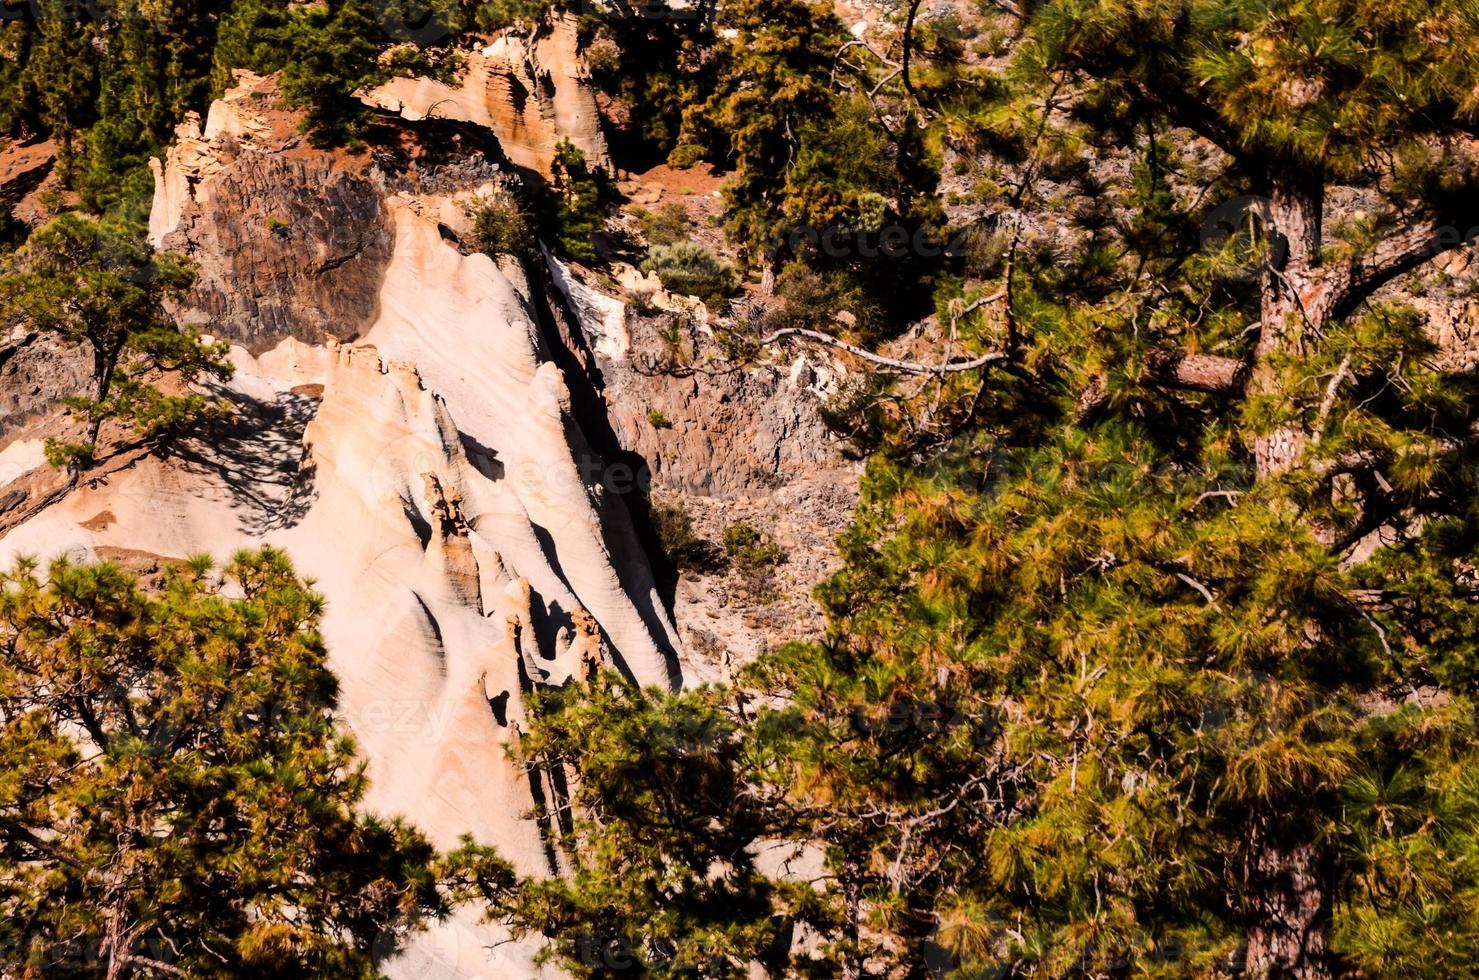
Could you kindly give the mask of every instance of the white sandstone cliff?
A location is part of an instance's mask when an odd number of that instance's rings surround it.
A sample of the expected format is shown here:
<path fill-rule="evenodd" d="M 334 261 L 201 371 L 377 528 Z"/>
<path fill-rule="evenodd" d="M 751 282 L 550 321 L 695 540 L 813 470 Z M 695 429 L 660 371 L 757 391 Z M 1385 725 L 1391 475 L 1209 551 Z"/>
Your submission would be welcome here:
<path fill-rule="evenodd" d="M 507 756 L 524 720 L 524 695 L 533 684 L 560 684 L 598 657 L 648 685 L 679 684 L 676 635 L 621 497 L 603 487 L 562 374 L 546 349 L 529 284 L 517 264 L 461 252 L 445 233 L 461 212 L 452 195 L 391 192 L 385 178 L 367 170 L 354 178 L 386 192 L 365 217 L 366 227 L 388 228 L 389 254 L 379 259 L 373 317 L 352 343 L 308 343 L 277 328 L 245 330 L 257 350 L 233 347 L 237 376 L 219 392 L 236 406 L 235 423 L 184 444 L 172 458 L 142 457 L 87 483 L 0 538 L 0 563 L 19 555 L 175 559 L 266 543 L 282 547 L 328 599 L 323 628 L 341 690 L 340 716 L 368 759 L 370 811 L 405 816 L 444 848 L 466 833 L 496 847 L 525 874 L 556 873 L 560 858 L 530 813 L 542 787 Z M 152 226 L 158 242 L 192 253 L 219 272 L 237 257 L 217 254 L 220 238 L 206 235 L 213 200 L 253 201 L 279 175 L 309 175 L 341 166 L 307 152 L 286 171 L 271 127 L 252 109 L 264 89 L 250 77 L 160 164 Z M 387 968 L 397 976 L 502 977 L 534 975 L 529 944 L 506 944 L 470 910 L 418 937 Z M 19 440 L 0 457 L 0 479 L 37 465 L 34 441 Z M 316 187 L 277 182 L 270 188 L 277 208 L 284 193 L 314 195 Z M 275 267 L 271 274 L 287 294 L 304 282 Z M 211 333 L 209 311 L 183 310 Z M 305 231 L 298 241 L 310 260 L 317 240 Z M 308 332 L 333 337 L 335 323 Z"/>

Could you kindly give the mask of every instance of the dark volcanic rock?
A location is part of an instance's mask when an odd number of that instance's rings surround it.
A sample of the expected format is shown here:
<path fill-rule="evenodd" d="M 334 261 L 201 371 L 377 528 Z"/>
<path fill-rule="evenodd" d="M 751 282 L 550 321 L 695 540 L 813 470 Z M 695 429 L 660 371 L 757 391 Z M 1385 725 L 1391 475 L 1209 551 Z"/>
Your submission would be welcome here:
<path fill-rule="evenodd" d="M 218 338 L 231 340 L 259 354 L 289 336 L 308 343 L 353 339 L 375 319 L 380 284 L 393 247 L 393 232 L 383 202 L 385 193 L 371 175 L 344 169 L 333 153 L 286 156 L 249 150 L 238 153 L 212 182 L 208 205 L 189 208 L 179 228 L 164 238 L 162 247 L 191 255 L 200 266 L 196 285 L 188 296 L 184 317 Z"/>

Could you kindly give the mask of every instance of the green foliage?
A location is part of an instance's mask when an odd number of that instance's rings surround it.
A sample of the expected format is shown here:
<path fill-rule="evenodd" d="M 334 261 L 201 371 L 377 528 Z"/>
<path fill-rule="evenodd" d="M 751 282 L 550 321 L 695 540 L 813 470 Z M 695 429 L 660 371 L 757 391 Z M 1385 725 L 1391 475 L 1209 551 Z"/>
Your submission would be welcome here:
<path fill-rule="evenodd" d="M 95 977 L 167 972 L 191 975 L 376 976 L 370 953 L 376 940 L 441 907 L 429 867 L 434 851 L 417 833 L 401 824 L 355 814 L 366 784 L 351 741 L 337 733 L 332 716 L 337 691 L 316 629 L 324 601 L 296 577 L 282 553 L 266 550 L 238 554 L 218 577 L 204 559 L 168 571 L 150 592 L 114 565 L 54 562 L 43 577 L 29 560 L 0 577 L 0 702 L 4 709 L 0 740 L 7 776 L 0 790 L 0 931 L 9 967 L 27 975 Z"/>
<path fill-rule="evenodd" d="M 691 514 L 681 502 L 671 502 L 655 501 L 650 508 L 650 518 L 663 552 L 679 569 L 691 571 L 711 571 L 719 562 L 714 548 L 695 531 Z"/>
<path fill-rule="evenodd" d="M 448 858 L 448 875 L 460 897 L 482 900 L 491 915 L 522 933 L 541 933 L 551 940 L 549 956 L 578 975 L 603 976 L 634 969 L 648 977 L 744 977 L 752 960 L 775 972 L 789 959 L 787 936 L 796 923 L 818 917 L 818 899 L 808 884 L 776 882 L 756 869 L 756 850 L 776 827 L 742 780 L 744 747 L 720 693 L 706 688 L 673 695 L 641 691 L 615 675 L 603 673 L 588 687 L 572 687 L 539 698 L 529 734 L 520 741 L 520 757 L 545 777 L 564 769 L 575 778 L 551 780 L 550 785 L 569 789 L 557 797 L 559 844 L 569 872 L 561 878 L 518 880 L 497 855 L 471 844 Z"/>
<path fill-rule="evenodd" d="M 152 190 L 146 164 L 149 156 L 161 154 L 188 109 L 205 109 L 219 6 L 186 2 L 140 3 L 133 0 L 100 6 L 71 4 L 61 0 L 43 0 L 32 6 L 37 16 L 7 17 L 0 24 L 0 51 L 7 59 L 0 73 L 0 93 L 6 97 L 0 112 L 0 133 L 49 135 L 57 140 L 61 174 L 80 192 L 87 207 L 102 211 L 141 192 L 147 198 Z"/>
<path fill-rule="evenodd" d="M 612 134 L 613 148 L 639 160 L 659 162 L 676 152 L 672 165 L 681 169 L 697 163 L 705 155 L 702 146 L 678 147 L 685 112 L 706 97 L 715 43 L 713 5 L 679 3 L 674 0 L 615 0 L 600 17 L 592 6 L 583 5 L 582 30 L 589 33 L 587 60 L 594 83 L 621 106 L 624 124 Z"/>
<path fill-rule="evenodd" d="M 686 143 L 713 147 L 716 157 L 731 161 L 735 171 L 725 190 L 731 230 L 737 238 L 761 253 L 774 236 L 776 214 L 780 210 L 785 176 L 797 156 L 799 135 L 806 127 L 826 125 L 831 99 L 826 87 L 831 55 L 840 45 L 841 25 L 819 5 L 804 0 L 732 0 L 720 8 L 718 28 L 729 35 L 710 70 L 715 80 L 707 100 L 692 106 L 685 117 Z"/>
<path fill-rule="evenodd" d="M 686 210 L 683 205 L 676 203 L 668 203 L 655 213 L 642 208 L 635 208 L 632 212 L 648 246 L 670 246 L 686 240 L 688 236 L 689 226 Z"/>
<path fill-rule="evenodd" d="M 653 245 L 641 267 L 644 273 L 657 275 L 665 288 L 671 292 L 698 297 L 712 310 L 721 311 L 725 308 L 727 297 L 735 291 L 737 284 L 733 270 L 706 247 L 697 242 L 682 241 L 669 245 Z"/>
<path fill-rule="evenodd" d="M 378 58 L 388 39 L 379 16 L 381 12 L 373 0 L 332 0 L 299 8 L 289 20 L 287 58 L 281 78 L 282 92 L 287 101 L 306 110 L 302 126 L 316 145 L 327 146 L 351 141 L 356 137 L 368 110 L 351 93 L 360 88 L 378 85 L 390 76 Z"/>
<path fill-rule="evenodd" d="M 90 30 L 107 32 L 98 69 L 97 123 L 89 128 L 85 137 L 86 159 L 74 178 L 87 207 L 102 213 L 120 202 L 152 199 L 152 177 L 146 165 L 150 156 L 160 155 L 173 137 L 174 128 L 190 109 L 203 109 L 208 93 L 216 12 L 210 5 L 179 0 L 162 3 L 124 2 L 110 24 L 92 23 Z M 79 28 L 88 20 L 72 15 Z"/>
<path fill-rule="evenodd" d="M 722 541 L 725 551 L 741 570 L 748 573 L 754 573 L 786 562 L 786 554 L 780 546 L 746 520 L 740 520 L 729 525 L 723 530 Z"/>
<path fill-rule="evenodd" d="M 674 169 L 681 170 L 688 170 L 703 161 L 704 151 L 702 147 L 694 144 L 680 144 L 672 149 L 667 158 L 667 164 Z"/>
<path fill-rule="evenodd" d="M 648 410 L 647 417 L 649 425 L 656 429 L 668 429 L 672 428 L 672 421 L 659 409 L 654 408 Z"/>
<path fill-rule="evenodd" d="M 520 257 L 531 253 L 534 235 L 520 202 L 511 192 L 501 189 L 493 193 L 479 197 L 468 206 L 468 215 L 472 224 L 472 239 L 478 249 L 491 256 L 510 255 Z"/>
<path fill-rule="evenodd" d="M 216 98 L 235 85 L 235 70 L 242 69 L 264 74 L 280 70 L 286 63 L 291 42 L 290 5 L 280 0 L 235 0 L 220 20 L 211 54 L 210 96 Z"/>
<path fill-rule="evenodd" d="M 976 198 L 991 208 L 978 253 L 925 271 L 943 358 L 1000 353 L 992 369 L 867 380 L 830 413 L 876 446 L 838 574 L 818 592 L 830 622 L 825 640 L 766 652 L 729 693 L 738 778 L 778 838 L 820 848 L 827 868 L 812 921 L 819 973 L 853 976 L 917 973 L 932 948 L 961 976 L 1469 975 L 1479 943 L 1474 914 L 1479 620 L 1473 594 L 1479 547 L 1475 383 L 1435 357 L 1429 325 L 1376 291 L 1426 260 L 1435 242 L 1417 216 L 1464 229 L 1476 223 L 1473 163 L 1455 149 L 1472 135 L 1479 78 L 1473 5 L 1441 0 L 1396 7 L 1335 0 L 1269 4 L 1200 0 L 1165 5 L 1092 1 L 1021 6 L 990 26 L 1019 40 L 990 76 L 963 63 L 968 37 L 958 19 L 920 15 L 907 84 L 896 57 L 848 78 L 891 118 L 886 136 L 829 81 L 849 66 L 830 16 L 809 4 L 724 4 L 710 96 L 688 113 L 683 141 L 735 166 L 726 198 L 733 232 L 758 252 L 798 222 L 935 229 L 940 217 L 925 201 L 942 147 L 979 165 Z M 761 322 L 838 333 L 874 319 L 842 298 L 871 271 L 851 254 L 810 256 L 783 276 Z M 1214 204 L 1250 190 L 1263 194 L 1282 241 L 1253 237 L 1203 252 L 1198 233 Z M 563 898 L 579 920 L 628 937 L 650 908 L 592 885 Z M 602 813 L 602 793 L 629 793 L 627 770 L 584 769 L 577 813 Z M 671 873 L 678 843 L 632 849 L 614 881 Z M 647 749 L 684 758 L 659 732 L 635 731 L 610 751 L 657 768 Z M 1192 356 L 1227 359 L 1235 369 L 1222 384 L 1177 373 Z M 737 566 L 766 542 L 753 525 L 724 535 Z M 1322 230 L 1317 219 L 1337 197 L 1366 211 Z M 666 824 L 619 827 L 634 840 Z"/>
<path fill-rule="evenodd" d="M 8 321 L 85 345 L 92 359 L 92 391 L 69 399 L 69 407 L 87 421 L 87 439 L 77 446 L 56 442 L 48 447 L 48 460 L 76 468 L 93 460 L 102 426 L 109 418 L 131 423 L 140 435 L 153 440 L 175 434 L 202 418 L 211 406 L 198 394 L 168 395 L 151 381 L 165 371 L 185 386 L 205 375 L 223 379 L 231 376 L 226 343 L 204 344 L 197 333 L 179 328 L 164 310 L 164 301 L 181 296 L 193 279 L 193 270 L 179 255 L 152 252 L 131 227 L 69 211 L 35 232 L 9 260 L 0 279 L 0 311 Z"/>
<path fill-rule="evenodd" d="M 49 465 L 55 468 L 71 470 L 87 468 L 96 462 L 95 456 L 97 448 L 94 444 L 70 442 L 49 436 L 44 443 L 44 457 Z"/>
<path fill-rule="evenodd" d="M 881 339 L 885 319 L 876 303 L 851 275 L 843 271 L 821 272 L 800 261 L 793 261 L 783 268 L 776 279 L 774 298 L 764 309 L 759 328 L 766 333 L 784 329 L 807 329 L 829 334 L 854 333 L 867 344 Z"/>
<path fill-rule="evenodd" d="M 152 193 L 147 159 L 162 154 L 187 111 L 205 112 L 209 100 L 233 84 L 233 69 L 244 68 L 263 73 L 281 70 L 284 95 L 306 111 L 305 126 L 319 145 L 352 141 L 360 130 L 365 111 L 352 92 L 406 70 L 437 72 L 446 66 L 445 44 L 460 28 L 459 7 L 449 1 L 410 11 L 376 0 L 337 0 L 322 4 L 290 4 L 282 0 L 238 0 L 219 4 L 178 1 L 81 5 L 62 0 L 36 0 L 35 15 L 0 19 L 0 135 L 49 135 L 57 140 L 60 172 L 90 210 L 102 212 Z M 425 46 L 406 43 L 426 20 Z"/>
<path fill-rule="evenodd" d="M 718 6 L 719 43 L 704 71 L 707 80 L 685 112 L 682 156 L 692 158 L 690 147 L 704 147 L 712 160 L 733 170 L 724 188 L 728 232 L 742 246 L 750 263 L 777 268 L 797 259 L 820 271 L 846 273 L 899 316 L 913 316 L 940 264 L 940 247 L 928 256 L 913 243 L 942 241 L 945 221 L 933 193 L 939 170 L 938 151 L 932 147 L 941 134 L 926 131 L 906 98 L 901 103 L 888 88 L 898 85 L 897 63 L 871 52 L 839 60 L 839 55 L 855 47 L 829 5 L 800 0 L 779 3 L 729 2 Z M 898 125 L 887 122 L 896 112 L 901 118 Z"/>
<path fill-rule="evenodd" d="M 830 620 L 824 640 L 769 651 L 730 688 L 657 695 L 608 677 L 539 698 L 518 752 L 544 790 L 561 878 L 529 881 L 472 841 L 444 866 L 454 888 L 521 932 L 545 933 L 563 967 L 598 976 L 636 958 L 648 974 L 917 974 L 934 948 L 962 975 L 1465 975 L 1479 956 L 1479 751 L 1475 380 L 1444 362 L 1420 314 L 1378 295 L 1440 248 L 1429 227 L 1479 225 L 1471 144 L 1479 108 L 1479 20 L 1468 1 L 1073 0 L 962 11 L 896 4 L 913 32 L 889 37 L 887 17 L 855 44 L 825 2 L 728 0 L 710 17 L 584 19 L 595 79 L 631 113 L 622 144 L 682 168 L 705 158 L 727 169 L 727 227 L 750 261 L 780 270 L 773 299 L 719 338 L 742 358 L 773 330 L 812 330 L 874 346 L 931 313 L 909 349 L 949 367 L 991 351 L 990 370 L 919 369 L 847 382 L 824 415 L 871 458 L 838 573 L 818 593 Z M 9 837 L 0 828 L 7 929 L 49 957 L 124 908 L 141 943 L 182 942 L 189 970 L 219 971 L 204 942 L 238 972 L 365 974 L 364 937 L 429 899 L 413 835 L 349 817 L 359 779 L 316 708 L 291 730 L 244 731 L 232 712 L 201 714 L 211 697 L 309 699 L 322 682 L 306 592 L 279 577 L 277 605 L 223 599 L 198 572 L 173 574 L 153 599 L 106 571 L 59 567 L 46 585 L 22 568 L 7 581 L 11 744 Z M 239 67 L 278 71 L 318 143 L 355 141 L 366 116 L 350 93 L 401 70 L 446 68 L 446 52 L 399 44 L 372 0 L 240 0 L 225 7 L 131 5 L 98 22 L 55 16 L 0 25 L 0 126 L 57 138 L 64 174 L 107 222 L 66 214 L 10 258 L 0 289 L 7 318 L 84 343 L 94 353 L 94 389 L 70 402 L 91 424 L 87 439 L 49 441 L 47 457 L 78 472 L 96 458 L 102 421 L 122 418 L 151 440 L 184 429 L 212 409 L 187 383 L 226 370 L 221 351 L 170 325 L 160 304 L 188 284 L 187 269 L 123 232 L 149 190 L 141 165 L 188 110 Z M 565 141 L 537 213 L 541 232 L 562 256 L 591 264 L 617 196 L 610 178 Z M 738 278 L 670 212 L 638 215 L 663 285 L 722 307 Z M 936 186 L 942 160 L 953 160 L 952 214 L 983 217 L 964 256 L 929 256 L 916 246 L 946 237 Z M 472 215 L 479 248 L 521 252 L 530 238 L 518 208 L 505 200 Z M 744 521 L 723 534 L 730 563 L 758 583 L 786 556 Z M 1199 230 L 1216 204 L 1250 191 L 1264 203 L 1219 249 L 1201 249 Z M 679 565 L 708 553 L 681 508 L 652 510 L 661 545 Z M 799 848 L 825 865 L 814 881 L 772 880 L 755 856 L 770 847 Z M 476 12 L 483 29 L 525 24 L 561 3 L 504 0 Z M 404 847 L 412 855 L 367 898 L 375 860 Z M 871 234 L 905 232 L 905 255 L 868 254 Z M 192 732 L 160 765 L 150 730 Z M 1219 358 L 1234 365 L 1219 383 L 1184 367 Z M 90 693 L 91 717 L 60 695 L 64 681 Z M 255 632 L 270 627 L 289 652 L 277 663 Z M 660 338 L 682 360 L 684 332 L 674 326 Z M 109 875 L 136 867 L 148 893 Z M 283 876 L 294 860 L 328 882 Z"/>
<path fill-rule="evenodd" d="M 526 27 L 537 22 L 549 12 L 566 8 L 571 5 L 565 0 L 492 0 L 477 7 L 476 22 L 479 29 L 490 32 L 503 30 L 512 27 Z"/>
<path fill-rule="evenodd" d="M 1475 763 L 1471 569 L 1479 533 L 1471 506 L 1473 445 L 1442 434 L 1467 430 L 1474 416 L 1472 383 L 1435 367 L 1419 318 L 1361 292 L 1336 315 L 1310 308 L 1269 317 L 1285 288 L 1276 274 L 1239 286 L 1225 256 L 1198 254 L 1198 198 L 1210 180 L 1172 181 L 1189 163 L 1163 134 L 1187 126 L 1224 150 L 1216 187 L 1296 186 L 1320 208 L 1327 183 L 1385 181 L 1415 210 L 1453 215 L 1451 189 L 1469 178 L 1447 155 L 1416 150 L 1454 134 L 1449 115 L 1406 117 L 1406 106 L 1441 98 L 1468 107 L 1473 76 L 1418 38 L 1417 22 L 1458 24 L 1457 8 L 1438 2 L 1388 17 L 1356 4 L 1251 5 L 1208 1 L 1166 11 L 1143 4 L 1045 4 L 1031 10 L 1004 87 L 939 110 L 978 124 L 1024 167 L 1018 207 L 1080 220 L 1066 241 L 1015 240 L 1009 305 L 1021 345 L 1006 371 L 860 394 L 856 407 L 897 400 L 865 421 L 879 428 L 887 457 L 871 461 L 841 573 L 820 592 L 833 626 L 828 642 L 770 653 L 753 670 L 755 694 L 781 702 L 773 762 L 764 782 L 793 788 L 794 811 L 814 814 L 841 889 L 856 888 L 868 956 L 914 963 L 930 935 L 963 973 L 1205 975 L 1235 968 L 1279 974 L 1298 955 L 1325 969 L 1445 975 L 1474 948 L 1469 914 L 1443 910 L 1479 885 L 1467 850 L 1469 788 L 1455 777 Z M 992 283 L 941 281 L 935 318 L 971 350 L 1012 348 L 1002 317 L 965 316 Z M 1167 352 L 1216 351 L 1249 366 L 1250 383 L 1210 393 L 1179 388 L 1160 373 Z M 1318 246 L 1327 265 L 1376 254 L 1396 220 L 1336 225 Z M 947 724 L 897 737 L 887 718 L 917 719 L 931 705 Z M 1093 166 L 1107 147 L 1128 147 L 1133 159 L 1123 180 Z M 1270 436 L 1302 447 L 1284 470 L 1267 462 Z M 1368 559 L 1352 547 L 1384 522 L 1391 537 Z M 1053 199 L 1033 199 L 1038 171 L 1060 182 Z M 1285 914 L 1298 906 L 1309 930 L 1289 941 Z M 1103 213 L 1109 195 L 1128 204 L 1124 220 Z M 1306 275 L 1295 253 L 1283 274 Z"/>
<path fill-rule="evenodd" d="M 610 176 L 604 169 L 590 167 L 582 151 L 567 139 L 557 145 L 551 184 L 544 201 L 544 223 L 558 252 L 573 260 L 590 263 L 598 259 L 598 241 L 616 204 L 617 194 Z"/>

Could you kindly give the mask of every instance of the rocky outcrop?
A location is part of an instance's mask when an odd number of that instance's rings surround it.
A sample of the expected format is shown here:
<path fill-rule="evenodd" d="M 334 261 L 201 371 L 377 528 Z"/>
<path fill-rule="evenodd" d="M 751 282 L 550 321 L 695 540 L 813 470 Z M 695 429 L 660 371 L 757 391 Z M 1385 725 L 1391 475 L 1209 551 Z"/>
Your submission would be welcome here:
<path fill-rule="evenodd" d="M 591 163 L 610 168 L 610 160 L 597 105 L 580 48 L 578 19 L 566 13 L 547 16 L 529 35 L 506 31 L 482 49 L 465 53 L 465 66 L 455 85 L 427 77 L 393 79 L 366 95 L 366 101 L 412 120 L 435 118 L 465 121 L 487 129 L 496 137 L 506 157 L 515 165 L 548 177 L 558 143 L 567 139 L 583 152 Z"/>
<path fill-rule="evenodd" d="M 164 163 L 155 162 L 156 186 L 150 238 L 157 248 L 185 253 L 198 262 L 197 281 L 187 300 L 184 319 L 206 326 L 213 335 L 241 343 L 254 352 L 266 351 L 288 336 L 312 343 L 357 337 L 374 319 L 378 286 L 391 252 L 391 228 L 383 206 L 385 180 L 369 154 L 329 153 L 303 145 L 292 116 L 279 108 L 275 80 L 243 74 L 240 85 L 212 107 L 203 132 L 196 118 L 182 125 Z"/>
<path fill-rule="evenodd" d="M 282 547 L 329 599 L 323 627 L 341 689 L 340 715 L 366 755 L 370 779 L 369 809 L 407 817 L 444 847 L 468 832 L 497 848 L 527 874 L 553 873 L 562 859 L 531 812 L 558 789 L 511 761 L 506 749 L 521 736 L 526 694 L 537 685 L 561 685 L 608 664 L 645 685 L 679 685 L 678 638 L 621 493 L 609 488 L 539 318 L 544 304 L 517 263 L 464 252 L 457 244 L 466 196 L 487 190 L 481 179 L 495 172 L 484 156 L 450 147 L 440 158 L 406 132 L 352 158 L 306 147 L 279 116 L 270 80 L 247 78 L 159 164 L 152 226 L 157 244 L 187 252 L 200 268 L 201 281 L 179 312 L 208 333 L 233 340 L 234 379 L 213 393 L 233 405 L 232 418 L 174 447 L 169 457 L 137 456 L 94 472 L 73 492 L 0 537 L 0 564 L 19 554 L 179 558 L 267 542 Z M 457 977 L 536 976 L 529 950 L 476 923 L 475 918 L 435 927 L 387 972 L 416 977 L 455 961 Z M 64 370 L 43 363 L 47 348 L 17 337 L 0 367 L 18 378 L 14 391 L 52 385 L 0 405 L 17 419 L 68 387 Z M 39 433 L 23 424 L 0 449 L 0 486 L 39 464 Z M 287 235 L 262 225 L 272 215 L 283 216 Z"/>
<path fill-rule="evenodd" d="M 68 344 L 53 336 L 45 336 L 22 331 L 0 340 L 0 448 L 19 432 L 25 424 L 40 417 L 64 398 L 85 389 L 90 376 L 90 364 L 80 346 Z"/>
<path fill-rule="evenodd" d="M 329 599 L 323 628 L 341 686 L 340 714 L 368 760 L 371 810 L 405 816 L 446 847 L 466 833 L 495 846 L 526 874 L 557 873 L 563 857 L 532 814 L 536 801 L 558 804 L 560 787 L 512 762 L 506 750 L 522 736 L 526 695 L 537 686 L 577 683 L 604 664 L 662 688 L 712 677 L 771 643 L 813 633 L 821 620 L 805 592 L 827 570 L 828 538 L 850 508 L 852 471 L 836 454 L 815 412 L 835 368 L 822 362 L 772 363 L 710 378 L 649 370 L 662 345 L 659 322 L 563 266 L 532 284 L 517 261 L 466 253 L 464 204 L 502 177 L 500 147 L 447 120 L 377 122 L 363 153 L 317 150 L 302 140 L 271 79 L 248 75 L 200 121 L 190 120 L 156 173 L 150 239 L 195 260 L 198 282 L 176 312 L 211 336 L 231 340 L 236 377 L 213 393 L 231 404 L 232 416 L 160 457 L 134 453 L 93 471 L 69 496 L 37 513 L 13 508 L 0 541 L 0 564 L 19 554 L 124 557 L 160 563 L 267 542 L 283 548 Z M 740 516 L 763 525 L 793 556 L 764 597 L 723 577 L 686 576 L 671 593 L 650 565 L 640 480 L 614 478 L 607 454 L 613 447 L 654 475 L 653 493 L 684 495 L 711 541 Z M 82 384 L 81 366 L 44 338 L 24 336 L 0 344 L 0 506 L 39 471 L 47 407 Z M 391 976 L 534 977 L 530 951 L 472 918 L 437 925 L 386 967 Z M 502 133 L 509 153 L 549 152 L 581 115 L 551 103 Z M 562 86 L 536 64 L 574 64 L 570 24 L 510 61 L 552 100 Z M 32 485 L 21 500 L 46 497 Z M 599 161 L 605 144 L 586 144 Z M 653 426 L 653 409 L 672 424 Z"/>
<path fill-rule="evenodd" d="M 620 290 L 599 289 L 584 272 L 549 257 L 550 274 L 572 326 L 568 337 L 602 395 L 603 413 L 621 450 L 644 463 L 657 507 L 683 510 L 716 560 L 703 567 L 688 567 L 675 587 L 674 615 L 685 649 L 685 677 L 714 680 L 776 644 L 819 636 L 826 623 L 810 592 L 837 567 L 836 536 L 849 522 L 857 500 L 858 464 L 843 457 L 819 410 L 842 382 L 845 369 L 830 358 L 809 356 L 739 365 L 719 354 L 709 314 L 698 301 L 665 293 L 656 279 L 619 265 L 614 271 Z M 727 527 L 743 520 L 777 544 L 787 559 L 758 578 L 727 565 L 720 546 Z"/>
<path fill-rule="evenodd" d="M 837 439 L 825 426 L 818 409 L 834 391 L 844 371 L 833 361 L 802 356 L 790 362 L 772 361 L 740 366 L 718 356 L 709 368 L 691 366 L 703 350 L 716 346 L 706 310 L 695 300 L 666 294 L 654 277 L 643 277 L 628 265 L 616 267 L 623 293 L 615 296 L 594 287 L 579 272 L 548 256 L 552 279 L 575 323 L 604 394 L 608 419 L 622 447 L 642 457 L 651 468 L 654 486 L 687 493 L 725 498 L 786 485 L 810 473 L 839 465 Z"/>
<path fill-rule="evenodd" d="M 179 448 L 176 459 L 149 459 L 78 492 L 0 541 L 5 554 L 123 547 L 173 557 L 203 551 L 222 554 L 259 539 L 283 546 L 331 599 L 326 629 L 344 691 L 346 716 L 370 758 L 376 804 L 408 815 L 445 842 L 468 830 L 504 839 L 513 853 L 544 860 L 521 817 L 529 792 L 487 783 L 505 764 L 498 746 L 517 731 L 522 693 L 531 683 L 559 683 L 577 673 L 598 631 L 606 660 L 647 685 L 677 682 L 676 643 L 622 503 L 586 477 L 589 456 L 560 371 L 546 356 L 518 267 L 455 251 L 425 215 L 430 202 L 391 198 L 395 246 L 378 293 L 382 311 L 361 345 L 311 345 L 290 339 L 258 357 L 236 347 L 237 377 L 218 393 L 236 406 L 236 421 Z M 437 730 L 419 738 L 366 719 L 385 700 L 435 719 Z"/>

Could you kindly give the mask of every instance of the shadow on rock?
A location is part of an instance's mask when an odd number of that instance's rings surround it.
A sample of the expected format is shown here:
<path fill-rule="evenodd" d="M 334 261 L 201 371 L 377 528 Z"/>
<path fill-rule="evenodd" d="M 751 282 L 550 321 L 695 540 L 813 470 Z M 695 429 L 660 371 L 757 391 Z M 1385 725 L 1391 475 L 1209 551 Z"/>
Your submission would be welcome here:
<path fill-rule="evenodd" d="M 296 526 L 305 517 L 314 500 L 314 467 L 304 440 L 305 428 L 317 413 L 318 400 L 301 394 L 280 393 L 269 403 L 237 391 L 219 389 L 211 393 L 231 404 L 231 417 L 214 423 L 196 437 L 182 441 L 173 452 L 189 469 L 216 477 L 229 494 L 244 533 L 256 536 Z"/>

